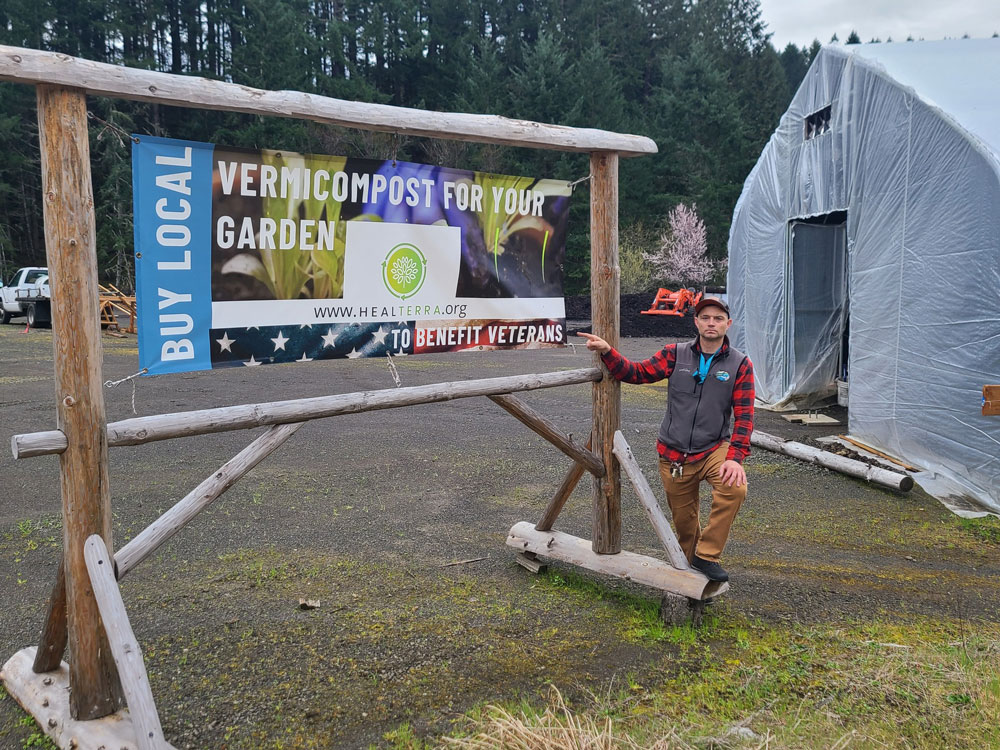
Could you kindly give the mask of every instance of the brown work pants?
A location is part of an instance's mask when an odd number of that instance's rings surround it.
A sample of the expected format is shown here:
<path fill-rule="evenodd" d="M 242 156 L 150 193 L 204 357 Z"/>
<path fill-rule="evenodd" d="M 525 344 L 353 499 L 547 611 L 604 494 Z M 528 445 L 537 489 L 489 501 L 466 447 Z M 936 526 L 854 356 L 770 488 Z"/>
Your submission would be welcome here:
<path fill-rule="evenodd" d="M 671 477 L 671 463 L 663 460 L 659 462 L 660 473 L 671 511 L 680 546 L 690 562 L 695 554 L 702 559 L 718 562 L 726 544 L 732 524 L 746 496 L 747 486 L 726 486 L 720 476 L 720 469 L 729 449 L 729 443 L 725 442 L 710 454 L 699 461 L 684 464 L 682 476 Z M 712 486 L 712 505 L 707 526 L 702 531 L 699 515 L 699 495 L 700 483 L 704 480 Z"/>

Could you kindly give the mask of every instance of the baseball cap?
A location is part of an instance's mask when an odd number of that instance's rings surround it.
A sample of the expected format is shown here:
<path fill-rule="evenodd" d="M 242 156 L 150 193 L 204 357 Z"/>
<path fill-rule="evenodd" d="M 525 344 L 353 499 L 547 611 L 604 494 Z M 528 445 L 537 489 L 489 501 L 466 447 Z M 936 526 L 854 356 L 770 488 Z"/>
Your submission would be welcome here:
<path fill-rule="evenodd" d="M 730 311 L 728 305 L 720 299 L 716 297 L 703 297 L 697 304 L 695 307 L 695 315 L 698 315 L 705 307 L 714 306 L 724 310 L 728 317 L 730 315 Z"/>

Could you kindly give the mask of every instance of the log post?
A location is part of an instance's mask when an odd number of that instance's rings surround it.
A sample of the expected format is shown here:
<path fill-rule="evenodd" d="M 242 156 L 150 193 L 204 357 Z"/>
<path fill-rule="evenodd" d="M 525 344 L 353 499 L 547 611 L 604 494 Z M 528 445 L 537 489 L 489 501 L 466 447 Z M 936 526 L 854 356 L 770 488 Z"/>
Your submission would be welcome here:
<path fill-rule="evenodd" d="M 116 712 L 123 704 L 121 687 L 90 583 L 84 555 L 84 544 L 90 535 L 99 534 L 111 549 L 111 522 L 105 405 L 101 386 L 102 352 L 98 311 L 96 243 L 85 92 L 81 89 L 39 85 L 37 92 L 46 251 L 51 286 L 55 384 L 58 428 L 66 435 L 67 449 L 59 456 L 63 515 L 63 544 L 70 662 L 71 714 L 77 720 L 95 719 Z"/>
<path fill-rule="evenodd" d="M 591 198 L 590 203 L 592 332 L 603 338 L 613 347 L 617 347 L 619 339 L 619 305 L 620 273 L 618 255 L 618 153 L 594 151 L 591 155 Z M 592 545 L 594 553 L 615 554 L 621 551 L 620 467 L 613 453 L 614 434 L 620 427 L 620 384 L 606 374 L 604 379 L 593 386 L 593 452 L 602 459 L 606 470 L 605 476 L 593 480 L 593 524 Z"/>

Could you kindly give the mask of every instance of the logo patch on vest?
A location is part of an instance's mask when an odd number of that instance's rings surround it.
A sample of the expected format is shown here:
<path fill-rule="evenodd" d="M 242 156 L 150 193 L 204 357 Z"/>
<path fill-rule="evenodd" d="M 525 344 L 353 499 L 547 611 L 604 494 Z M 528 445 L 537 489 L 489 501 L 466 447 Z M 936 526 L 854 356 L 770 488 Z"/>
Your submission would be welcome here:
<path fill-rule="evenodd" d="M 729 371 L 720 370 L 715 373 L 715 377 L 720 381 L 724 382 L 729 380 L 731 378 Z"/>

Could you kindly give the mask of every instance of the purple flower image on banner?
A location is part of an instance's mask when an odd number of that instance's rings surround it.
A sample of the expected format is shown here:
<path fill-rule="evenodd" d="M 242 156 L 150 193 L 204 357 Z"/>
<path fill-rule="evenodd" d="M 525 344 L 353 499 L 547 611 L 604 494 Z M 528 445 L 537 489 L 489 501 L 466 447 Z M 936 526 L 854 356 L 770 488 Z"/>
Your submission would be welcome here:
<path fill-rule="evenodd" d="M 388 186 L 394 178 L 404 184 L 415 179 L 421 199 L 412 207 L 405 201 L 391 201 L 387 190 L 362 205 L 360 219 L 379 220 L 392 223 L 444 224 L 462 229 L 461 268 L 456 294 L 461 297 L 547 297 L 562 296 L 561 274 L 570 191 L 565 183 L 451 169 L 396 161 L 384 161 L 372 176 Z"/>

